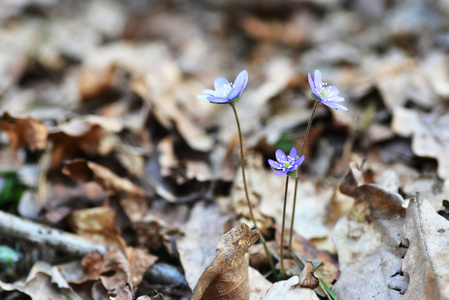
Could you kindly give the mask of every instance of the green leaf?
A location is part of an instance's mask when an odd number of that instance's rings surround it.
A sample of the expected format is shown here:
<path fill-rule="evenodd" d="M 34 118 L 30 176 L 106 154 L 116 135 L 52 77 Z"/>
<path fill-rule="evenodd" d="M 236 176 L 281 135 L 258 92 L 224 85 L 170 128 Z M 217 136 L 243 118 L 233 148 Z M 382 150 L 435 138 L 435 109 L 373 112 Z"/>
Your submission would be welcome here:
<path fill-rule="evenodd" d="M 287 175 L 291 177 L 296 178 L 298 177 L 298 173 L 297 168 L 295 171 L 287 173 Z"/>
<path fill-rule="evenodd" d="M 313 93 L 311 93 L 311 98 L 315 100 L 320 101 L 320 99 Z"/>
<path fill-rule="evenodd" d="M 16 171 L 10 170 L 0 170 L 0 205 L 2 204 L 13 203 L 17 204 L 20 200 L 26 188 L 20 179 L 20 178 Z"/>
<path fill-rule="evenodd" d="M 332 291 L 329 287 L 321 277 L 319 277 L 320 282 L 323 288 L 325 289 L 328 294 L 332 299 L 333 300 L 338 300 L 334 293 Z"/>
<path fill-rule="evenodd" d="M 8 246 L 0 246 L 0 262 L 4 263 L 5 264 L 9 267 L 12 267 L 13 263 L 17 262 L 22 256 L 22 254 L 18 252 L 17 252 Z"/>

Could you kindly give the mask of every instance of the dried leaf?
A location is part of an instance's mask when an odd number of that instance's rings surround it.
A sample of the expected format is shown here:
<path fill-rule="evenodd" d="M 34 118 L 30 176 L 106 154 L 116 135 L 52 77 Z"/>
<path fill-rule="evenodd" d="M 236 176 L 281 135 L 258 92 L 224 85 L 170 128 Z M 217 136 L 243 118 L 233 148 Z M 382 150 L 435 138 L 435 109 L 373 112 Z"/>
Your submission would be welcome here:
<path fill-rule="evenodd" d="M 78 182 L 85 182 L 94 181 L 100 184 L 107 192 L 114 194 L 139 196 L 143 197 L 144 193 L 142 189 L 134 184 L 130 180 L 119 177 L 108 169 L 98 164 L 82 159 L 74 159 L 76 160 L 69 161 L 62 170 L 63 173 L 71 177 Z"/>
<path fill-rule="evenodd" d="M 245 224 L 240 224 L 232 229 L 222 236 L 217 246 L 218 253 L 214 260 L 204 272 L 199 280 L 197 285 L 194 290 L 191 299 L 195 300 L 212 298 L 219 299 L 249 299 L 248 272 L 249 258 L 246 254 L 248 248 L 258 240 L 259 234 L 257 230 L 252 230 Z"/>
<path fill-rule="evenodd" d="M 184 226 L 184 236 L 177 240 L 177 247 L 180 257 L 180 259 L 186 274 L 186 279 L 192 291 L 197 284 L 202 273 L 215 256 L 214 246 L 216 245 L 223 233 L 225 223 L 228 218 L 221 215 L 220 208 L 217 204 L 206 204 L 203 202 L 198 202 L 193 208 L 188 222 Z"/>
<path fill-rule="evenodd" d="M 404 235 L 409 241 L 409 247 L 404 258 L 402 269 L 404 273 L 410 277 L 410 282 L 407 291 L 404 295 L 403 299 L 436 299 L 445 300 L 449 299 L 449 221 L 441 216 L 435 211 L 426 199 L 421 203 L 416 200 L 411 201 L 407 209 L 407 214 L 404 229 Z"/>
<path fill-rule="evenodd" d="M 299 276 L 293 276 L 288 280 L 280 281 L 275 283 L 261 299 L 262 300 L 274 300 L 278 299 L 293 300 L 299 299 L 304 300 L 318 300 L 319 298 L 313 290 L 306 288 L 295 288 L 299 283 Z"/>
<path fill-rule="evenodd" d="M 447 154 L 449 150 L 449 134 L 448 127 L 449 113 L 442 112 L 438 109 L 428 114 L 424 114 L 412 109 L 397 107 L 393 112 L 392 129 L 398 134 L 405 137 L 412 137 L 412 152 L 418 156 L 434 158 L 438 160 L 438 176 L 444 179 L 449 179 L 449 160 Z"/>
<path fill-rule="evenodd" d="M 400 276 L 401 262 L 405 250 L 401 245 L 405 244 L 402 233 L 405 216 L 405 210 L 402 206 L 403 200 L 400 195 L 375 184 L 364 184 L 360 180 L 361 172 L 352 164 L 345 177 L 340 188 L 342 192 L 353 197 L 355 201 L 354 207 L 349 214 L 338 221 L 334 229 L 334 240 L 338 254 L 341 273 L 340 278 L 334 286 L 333 290 L 337 297 L 347 299 L 365 299 L 375 297 L 382 299 L 400 299 L 402 290 L 397 290 L 398 285 L 406 281 L 404 277 Z"/>
<path fill-rule="evenodd" d="M 31 118 L 25 118 L 15 117 L 11 116 L 8 112 L 4 112 L 2 116 L 0 116 L 0 129 L 6 131 L 8 135 L 10 142 L 13 148 L 28 147 L 31 151 L 42 150 L 46 147 L 48 132 L 47 127 L 42 123 Z"/>
<path fill-rule="evenodd" d="M 312 262 L 308 261 L 307 261 L 305 266 L 299 277 L 299 286 L 311 289 L 313 289 L 317 288 L 319 284 L 319 280 L 318 278 L 314 276 L 314 273 L 315 269 Z"/>
<path fill-rule="evenodd" d="M 46 300 L 50 299 L 55 300 L 65 300 L 69 297 L 75 300 L 81 300 L 81 297 L 75 293 L 62 276 L 58 269 L 44 262 L 37 262 L 30 271 L 26 280 L 24 281 L 18 281 L 14 283 L 5 283 L 0 280 L 0 289 L 8 291 L 17 290 L 30 296 L 34 300 Z"/>
<path fill-rule="evenodd" d="M 79 210 L 75 210 L 71 215 L 69 220 L 72 227 L 75 232 L 96 242 L 103 244 L 110 244 L 116 247 L 120 247 L 126 243 L 123 240 L 120 236 L 120 230 L 116 226 L 114 222 L 116 218 L 116 212 L 108 206 L 102 206 L 93 208 Z"/>
<path fill-rule="evenodd" d="M 98 253 L 94 252 L 85 256 L 82 261 L 85 276 L 77 279 L 76 283 L 80 283 L 89 280 L 96 280 L 100 279 L 103 286 L 108 292 L 109 295 L 115 295 L 116 299 L 132 299 L 132 294 L 133 288 L 138 286 L 142 280 L 144 273 L 155 263 L 158 258 L 150 254 L 146 250 L 126 247 L 124 253 L 117 249 L 107 252 L 103 259 Z M 98 287 L 96 292 L 101 293 L 102 288 Z"/>

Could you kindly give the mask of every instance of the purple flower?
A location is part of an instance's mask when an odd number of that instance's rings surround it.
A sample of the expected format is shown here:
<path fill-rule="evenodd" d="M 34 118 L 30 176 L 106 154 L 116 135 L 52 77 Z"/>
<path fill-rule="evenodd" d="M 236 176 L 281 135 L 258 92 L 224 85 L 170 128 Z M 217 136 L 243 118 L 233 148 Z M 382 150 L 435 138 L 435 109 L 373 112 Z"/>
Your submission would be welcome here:
<path fill-rule="evenodd" d="M 247 85 L 248 79 L 248 74 L 247 70 L 244 70 L 239 73 L 234 82 L 235 83 L 231 83 L 225 78 L 221 77 L 217 77 L 214 82 L 214 86 L 215 90 L 207 89 L 202 91 L 207 95 L 197 95 L 197 98 L 201 100 L 207 100 L 213 103 L 221 104 L 228 103 L 234 101 L 238 101 L 238 98 Z"/>
<path fill-rule="evenodd" d="M 276 157 L 277 161 L 276 161 L 269 159 L 268 162 L 272 168 L 277 169 L 275 170 L 279 170 L 274 173 L 276 175 L 281 175 L 293 172 L 303 163 L 305 157 L 303 154 L 301 157 L 297 158 L 297 151 L 295 147 L 293 147 L 290 152 L 288 156 L 280 149 L 279 148 L 276 152 Z"/>
<path fill-rule="evenodd" d="M 314 77 L 313 81 L 311 74 L 308 74 L 308 78 L 309 84 L 312 90 L 312 97 L 316 99 L 316 100 L 320 100 L 323 104 L 331 108 L 340 109 L 344 111 L 348 111 L 348 108 L 338 103 L 346 100 L 343 97 L 339 96 L 339 90 L 337 86 L 333 85 L 329 86 L 325 83 L 323 83 L 322 78 L 321 72 L 319 70 L 315 70 Z"/>

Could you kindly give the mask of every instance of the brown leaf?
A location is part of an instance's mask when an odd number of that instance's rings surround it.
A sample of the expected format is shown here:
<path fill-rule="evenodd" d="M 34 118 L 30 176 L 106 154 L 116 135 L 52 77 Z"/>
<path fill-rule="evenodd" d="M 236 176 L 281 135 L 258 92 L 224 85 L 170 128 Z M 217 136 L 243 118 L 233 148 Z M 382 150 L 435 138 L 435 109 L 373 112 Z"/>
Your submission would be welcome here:
<path fill-rule="evenodd" d="M 106 244 L 110 244 L 116 247 L 120 247 L 126 243 L 123 240 L 120 236 L 120 230 L 116 226 L 114 222 L 116 216 L 116 212 L 108 206 L 103 206 L 92 208 L 73 211 L 69 220 L 72 227 L 75 232 L 81 235 L 89 238 L 99 243 Z"/>
<path fill-rule="evenodd" d="M 80 296 L 76 294 L 61 275 L 58 270 L 47 263 L 43 262 L 36 262 L 30 271 L 26 280 L 24 281 L 18 281 L 14 283 L 5 283 L 0 280 L 0 289 L 7 291 L 17 290 L 30 296 L 34 300 L 45 300 L 49 299 L 56 300 L 63 300 L 69 298 L 76 300 L 81 300 Z"/>
<path fill-rule="evenodd" d="M 85 67 L 81 69 L 78 80 L 79 86 L 79 90 L 80 96 L 83 101 L 89 100 L 95 97 L 100 95 L 111 87 L 114 77 L 116 66 L 111 64 L 106 70 L 100 70 L 93 68 L 89 67 Z"/>
<path fill-rule="evenodd" d="M 146 250 L 126 247 L 125 254 L 121 251 L 117 249 L 107 252 L 103 259 L 96 251 L 85 256 L 82 261 L 85 276 L 77 280 L 76 283 L 81 283 L 90 280 L 96 280 L 100 279 L 103 286 L 108 292 L 108 295 L 121 299 L 132 299 L 132 290 L 140 284 L 145 273 L 158 259 L 156 256 L 149 254 Z M 102 288 L 98 286 L 96 290 L 101 295 Z"/>
<path fill-rule="evenodd" d="M 333 282 L 339 278 L 340 274 L 339 267 L 337 261 L 329 254 L 325 251 L 319 249 L 310 241 L 299 235 L 295 233 L 293 235 L 293 249 L 298 252 L 299 255 L 305 259 L 314 261 L 317 260 L 321 262 L 321 265 L 316 269 L 317 274 L 321 277 L 327 282 Z M 276 232 L 276 240 L 280 241 L 280 234 L 281 228 L 277 225 L 275 226 Z"/>
<path fill-rule="evenodd" d="M 11 144 L 13 148 L 28 147 L 31 151 L 39 150 L 43 150 L 46 146 L 47 141 L 48 133 L 47 127 L 42 123 L 31 118 L 25 118 L 15 117 L 11 116 L 8 112 L 4 112 L 2 116 L 0 116 L 0 129 L 5 131 L 8 135 Z"/>
<path fill-rule="evenodd" d="M 108 192 L 114 194 L 121 194 L 139 196 L 143 196 L 144 194 L 143 190 L 127 179 L 121 178 L 105 167 L 102 166 L 93 162 L 87 161 L 83 159 L 74 159 L 76 160 L 69 161 L 62 170 L 63 173 L 71 177 L 78 182 L 85 182 L 94 181 L 98 183 Z"/>
<path fill-rule="evenodd" d="M 119 132 L 122 128 L 121 122 L 116 119 L 93 115 L 88 115 L 73 119 L 68 122 L 60 124 L 54 128 L 50 128 L 49 138 L 53 143 L 53 147 L 52 168 L 58 165 L 61 161 L 78 157 L 86 154 L 91 155 L 99 154 L 103 155 L 107 155 L 114 149 L 116 142 L 107 134 Z"/>
<path fill-rule="evenodd" d="M 240 224 L 232 229 L 221 237 L 220 241 L 217 246 L 218 253 L 214 260 L 204 272 L 193 292 L 191 300 L 195 300 L 212 298 L 216 299 L 249 299 L 248 274 L 248 269 L 249 259 L 246 253 L 249 247 L 255 243 L 259 239 L 259 234 L 257 230 L 252 230 L 245 224 Z"/>
<path fill-rule="evenodd" d="M 426 199 L 421 204 L 417 200 L 410 202 L 407 212 L 406 220 L 404 228 L 404 235 L 409 241 L 409 247 L 404 258 L 402 268 L 403 272 L 410 277 L 410 282 L 403 299 L 436 299 L 445 300 L 449 299 L 449 221 L 441 216 L 435 211 Z"/>
<path fill-rule="evenodd" d="M 405 278 L 399 275 L 401 268 L 401 259 L 404 254 L 404 248 L 400 246 L 405 243 L 402 232 L 405 216 L 405 210 L 402 206 L 403 200 L 400 195 L 375 184 L 364 184 L 361 180 L 361 172 L 352 164 L 341 185 L 341 191 L 353 197 L 355 201 L 353 209 L 344 217 L 339 220 L 334 229 L 334 241 L 337 249 L 341 273 L 340 278 L 334 286 L 333 290 L 337 297 L 347 299 L 365 299 L 373 297 L 378 297 L 384 299 L 400 299 L 401 295 L 397 288 L 401 283 L 405 282 Z"/>
<path fill-rule="evenodd" d="M 314 273 L 315 269 L 312 262 L 308 261 L 307 261 L 305 266 L 299 277 L 299 286 L 311 289 L 314 289 L 318 287 L 319 283 L 319 279 L 314 276 Z"/>

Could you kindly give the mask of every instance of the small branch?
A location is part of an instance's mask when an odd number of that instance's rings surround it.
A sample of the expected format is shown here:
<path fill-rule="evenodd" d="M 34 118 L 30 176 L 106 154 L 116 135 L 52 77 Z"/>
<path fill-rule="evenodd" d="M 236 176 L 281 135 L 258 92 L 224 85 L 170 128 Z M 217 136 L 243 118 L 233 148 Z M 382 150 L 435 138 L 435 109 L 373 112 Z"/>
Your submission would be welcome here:
<path fill-rule="evenodd" d="M 53 246 L 70 254 L 83 256 L 93 251 L 97 251 L 101 254 L 105 254 L 107 246 L 96 243 L 91 240 L 75 234 L 65 232 L 61 230 L 20 218 L 11 214 L 0 211 L 0 236 L 9 236 L 22 239 L 33 242 L 39 245 L 46 245 Z"/>

